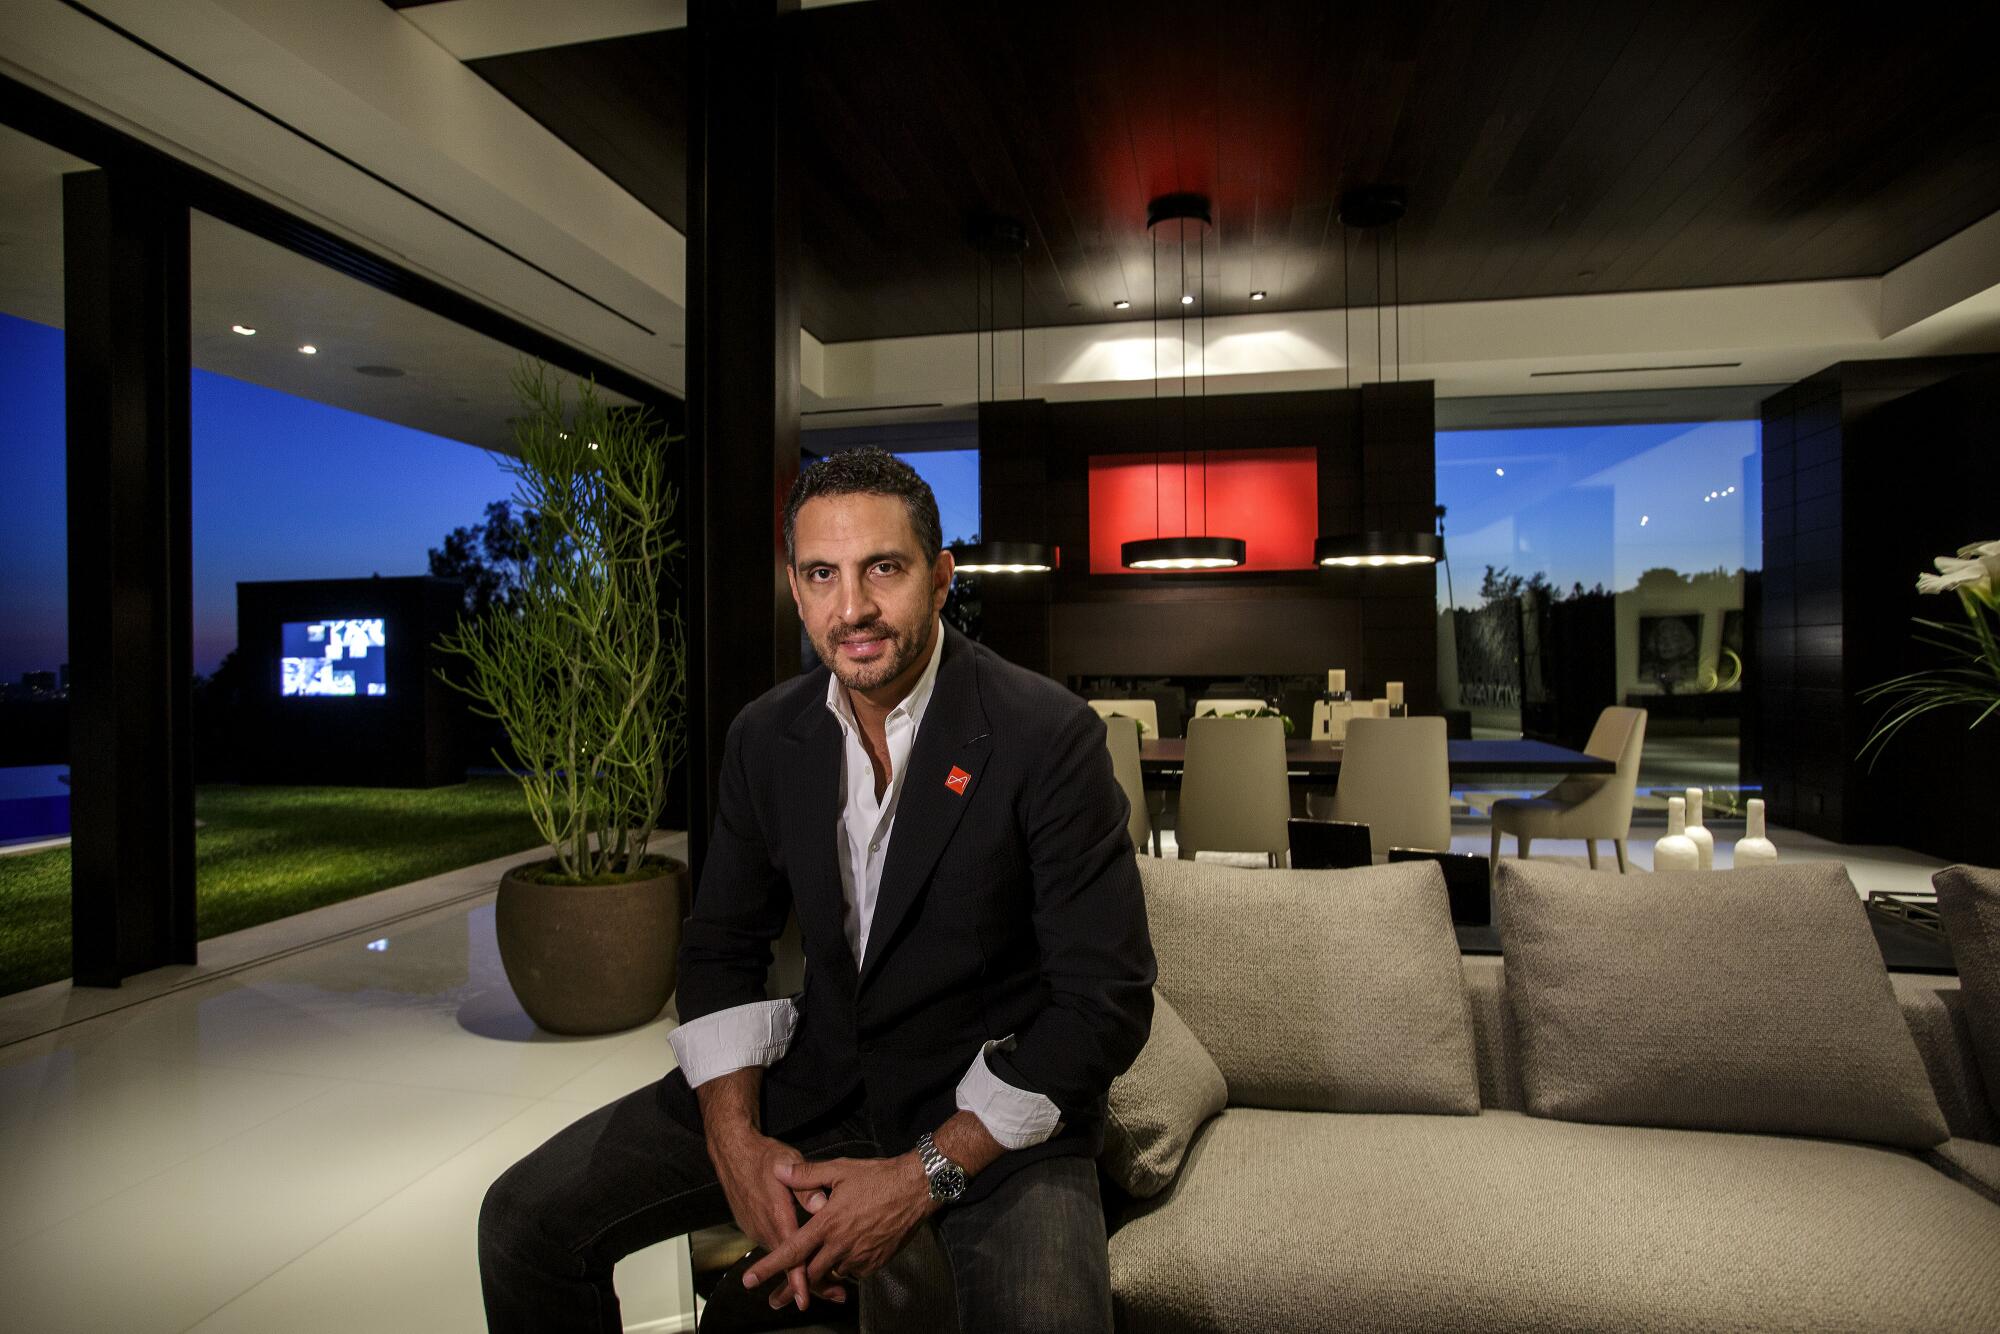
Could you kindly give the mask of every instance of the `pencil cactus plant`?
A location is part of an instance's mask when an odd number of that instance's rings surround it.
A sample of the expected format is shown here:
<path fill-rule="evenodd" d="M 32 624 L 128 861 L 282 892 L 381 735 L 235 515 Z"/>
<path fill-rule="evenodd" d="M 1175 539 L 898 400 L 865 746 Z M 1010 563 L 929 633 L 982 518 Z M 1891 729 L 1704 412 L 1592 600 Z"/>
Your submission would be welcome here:
<path fill-rule="evenodd" d="M 681 544 L 671 528 L 680 496 L 668 473 L 669 435 L 650 411 L 609 406 L 588 381 L 566 397 L 561 381 L 541 364 L 523 364 L 513 377 L 522 412 L 513 425 L 517 453 L 502 460 L 516 482 L 515 500 L 534 520 L 523 525 L 515 594 L 445 637 L 441 647 L 464 661 L 454 685 L 470 696 L 474 712 L 499 721 L 513 749 L 512 763 L 495 751 L 495 758 L 520 782 L 533 820 L 556 855 L 535 877 L 554 884 L 600 884 L 661 874 L 666 859 L 645 856 L 648 841 L 660 819 L 670 778 L 684 756 L 687 652 L 683 621 L 669 590 Z"/>

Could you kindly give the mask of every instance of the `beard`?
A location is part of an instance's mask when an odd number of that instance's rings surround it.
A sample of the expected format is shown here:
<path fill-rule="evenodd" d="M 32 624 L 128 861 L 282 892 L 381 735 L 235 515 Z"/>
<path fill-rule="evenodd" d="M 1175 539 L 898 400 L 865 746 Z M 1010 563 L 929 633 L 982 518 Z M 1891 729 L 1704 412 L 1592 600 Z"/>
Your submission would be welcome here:
<path fill-rule="evenodd" d="M 823 640 L 814 640 L 815 651 L 824 665 L 850 690 L 870 691 L 885 685 L 922 658 L 930 643 L 932 626 L 929 622 L 921 623 L 913 635 L 906 635 L 887 623 L 879 620 L 869 625 L 838 627 Z M 840 653 L 841 640 L 856 637 L 882 637 L 886 647 L 874 661 L 859 662 L 844 659 Z"/>

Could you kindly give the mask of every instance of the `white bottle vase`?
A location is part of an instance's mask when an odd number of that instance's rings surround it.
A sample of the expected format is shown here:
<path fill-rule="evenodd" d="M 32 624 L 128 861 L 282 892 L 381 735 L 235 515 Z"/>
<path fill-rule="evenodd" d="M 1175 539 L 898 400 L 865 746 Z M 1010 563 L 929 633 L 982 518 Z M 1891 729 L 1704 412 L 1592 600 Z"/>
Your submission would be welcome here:
<path fill-rule="evenodd" d="M 1712 832 L 1706 829 L 1703 819 L 1704 802 L 1702 789 L 1691 787 L 1686 790 L 1687 813 L 1686 818 L 1686 835 L 1695 845 L 1698 855 L 1698 869 L 1708 871 L 1713 869 L 1714 863 L 1715 840 Z"/>
<path fill-rule="evenodd" d="M 1668 835 L 1655 842 L 1653 854 L 1653 868 L 1654 872 L 1677 871 L 1699 870 L 1699 853 L 1694 842 L 1687 837 L 1685 819 L 1686 803 L 1683 797 L 1672 797 L 1668 803 Z"/>
<path fill-rule="evenodd" d="M 1761 799 L 1752 799 L 1747 803 L 1746 836 L 1737 842 L 1734 848 L 1733 861 L 1736 867 L 1774 863 L 1779 859 L 1776 848 L 1766 835 L 1765 801 Z"/>

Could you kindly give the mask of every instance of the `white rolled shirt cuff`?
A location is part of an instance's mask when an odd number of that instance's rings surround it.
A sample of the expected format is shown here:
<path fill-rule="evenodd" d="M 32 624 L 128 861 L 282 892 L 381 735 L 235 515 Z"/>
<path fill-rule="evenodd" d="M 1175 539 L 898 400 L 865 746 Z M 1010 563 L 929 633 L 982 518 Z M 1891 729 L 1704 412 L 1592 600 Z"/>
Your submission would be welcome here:
<path fill-rule="evenodd" d="M 791 998 L 752 1002 L 717 1011 L 677 1026 L 667 1037 L 690 1087 L 696 1087 L 717 1077 L 752 1066 L 766 1067 L 783 1055 L 791 1043 L 797 1020 L 797 1010 Z"/>
<path fill-rule="evenodd" d="M 1015 1038 L 1010 1034 L 1007 1038 L 985 1042 L 956 1088 L 956 1107 L 974 1114 L 996 1141 L 1009 1150 L 1029 1147 L 1049 1139 L 1060 1125 L 1060 1111 L 1046 1095 L 1012 1086 L 994 1074 L 986 1059 L 995 1048 L 1012 1051 Z"/>

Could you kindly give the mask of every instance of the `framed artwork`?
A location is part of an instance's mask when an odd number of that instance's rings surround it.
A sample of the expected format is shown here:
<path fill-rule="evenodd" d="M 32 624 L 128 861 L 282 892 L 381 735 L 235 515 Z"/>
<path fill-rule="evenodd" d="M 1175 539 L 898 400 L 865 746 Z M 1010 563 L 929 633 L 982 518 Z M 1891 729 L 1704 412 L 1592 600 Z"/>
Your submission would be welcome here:
<path fill-rule="evenodd" d="M 1641 616 L 1638 623 L 1639 649 L 1637 674 L 1640 681 L 1657 683 L 1668 692 L 1695 685 L 1699 672 L 1701 639 L 1701 613 L 1689 613 Z"/>

